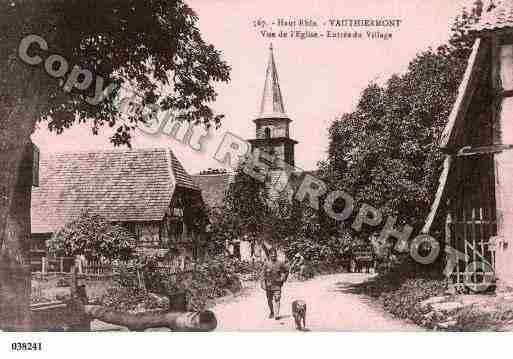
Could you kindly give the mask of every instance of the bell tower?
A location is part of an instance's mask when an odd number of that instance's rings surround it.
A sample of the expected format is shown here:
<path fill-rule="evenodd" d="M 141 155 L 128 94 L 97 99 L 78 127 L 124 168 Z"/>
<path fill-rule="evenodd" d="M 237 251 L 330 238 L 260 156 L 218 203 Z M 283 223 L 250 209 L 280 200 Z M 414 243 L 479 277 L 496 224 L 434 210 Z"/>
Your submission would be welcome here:
<path fill-rule="evenodd" d="M 269 59 L 267 67 L 264 88 L 259 113 L 257 117 L 253 120 L 256 126 L 256 138 L 249 140 L 253 150 L 257 148 L 268 153 L 275 155 L 277 159 L 281 159 L 286 163 L 293 166 L 295 161 L 294 146 L 298 142 L 290 138 L 290 133 L 289 128 L 292 121 L 286 113 L 279 82 L 272 44 L 269 49 Z M 271 168 L 275 169 L 279 169 L 279 162 L 275 161 Z"/>

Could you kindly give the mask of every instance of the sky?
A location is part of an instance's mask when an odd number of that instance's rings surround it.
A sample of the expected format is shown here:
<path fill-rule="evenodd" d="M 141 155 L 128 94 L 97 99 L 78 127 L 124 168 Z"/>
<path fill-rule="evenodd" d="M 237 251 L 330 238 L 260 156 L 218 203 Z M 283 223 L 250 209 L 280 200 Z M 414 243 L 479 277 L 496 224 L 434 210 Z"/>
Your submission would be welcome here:
<path fill-rule="evenodd" d="M 299 142 L 296 146 L 296 166 L 306 170 L 316 169 L 317 162 L 326 158 L 328 128 L 333 121 L 342 114 L 353 110 L 363 89 L 371 82 L 383 83 L 394 73 L 404 72 L 417 53 L 430 47 L 435 47 L 447 41 L 453 20 L 471 0 L 258 0 L 187 0 L 199 17 L 199 27 L 205 40 L 223 52 L 223 57 L 232 68 L 230 83 L 215 85 L 219 96 L 212 106 L 215 111 L 226 116 L 220 129 L 214 131 L 204 142 L 204 151 L 198 152 L 170 137 L 135 133 L 132 143 L 134 148 L 153 147 L 170 147 L 189 173 L 196 173 L 204 169 L 222 167 L 213 157 L 225 133 L 229 131 L 243 138 L 249 139 L 255 137 L 254 119 L 258 113 L 264 84 L 270 43 L 272 42 L 286 111 L 291 119 L 291 137 Z M 402 20 L 401 27 L 381 32 L 392 32 L 392 39 L 302 39 L 264 38 L 260 33 L 260 28 L 253 27 L 253 21 L 262 19 L 270 23 L 279 19 L 292 19 L 309 18 L 318 21 L 320 33 L 327 29 L 321 25 L 330 18 L 344 19 L 349 18 L 389 18 Z M 77 125 L 60 135 L 48 132 L 43 122 L 32 137 L 43 153 L 114 148 L 109 141 L 109 130 L 93 136 L 87 126 Z M 272 30 L 279 30 L 275 25 Z"/>

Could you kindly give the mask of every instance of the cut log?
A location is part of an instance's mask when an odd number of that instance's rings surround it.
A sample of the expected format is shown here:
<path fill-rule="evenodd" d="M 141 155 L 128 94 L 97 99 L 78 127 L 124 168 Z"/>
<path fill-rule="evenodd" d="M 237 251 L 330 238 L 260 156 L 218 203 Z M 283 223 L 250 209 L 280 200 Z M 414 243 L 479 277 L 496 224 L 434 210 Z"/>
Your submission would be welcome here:
<path fill-rule="evenodd" d="M 140 331 L 151 328 L 168 328 L 174 331 L 213 331 L 217 326 L 217 321 L 214 313 L 210 311 L 194 312 L 148 312 L 135 314 L 115 311 L 98 305 L 85 305 L 84 310 L 87 315 L 91 317 L 102 321 L 108 323 L 127 327 L 130 331 Z"/>

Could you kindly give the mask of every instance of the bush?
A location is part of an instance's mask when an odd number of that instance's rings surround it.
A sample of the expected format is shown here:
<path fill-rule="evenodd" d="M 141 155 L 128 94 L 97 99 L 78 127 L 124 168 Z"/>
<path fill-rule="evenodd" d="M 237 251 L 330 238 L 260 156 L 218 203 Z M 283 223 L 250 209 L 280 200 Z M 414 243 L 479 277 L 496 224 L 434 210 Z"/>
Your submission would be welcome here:
<path fill-rule="evenodd" d="M 116 310 L 133 312 L 134 311 L 145 311 L 158 309 L 167 310 L 168 304 L 158 300 L 153 296 L 152 296 L 145 290 L 133 287 L 114 287 L 108 289 L 106 294 L 99 299 L 99 304 Z"/>
<path fill-rule="evenodd" d="M 259 261 L 249 261 L 233 260 L 234 272 L 242 278 L 247 281 L 256 281 L 260 280 L 262 269 L 265 262 Z"/>
<path fill-rule="evenodd" d="M 446 279 L 437 271 L 425 270 L 427 267 L 422 271 L 414 270 L 415 264 L 406 260 L 395 267 L 391 268 L 385 272 L 381 272 L 378 276 L 363 283 L 354 285 L 353 289 L 362 294 L 368 295 L 379 300 L 383 305 L 385 310 L 402 319 L 409 319 L 418 324 L 423 324 L 424 316 L 426 313 L 421 310 L 419 304 L 423 301 L 431 297 L 444 295 L 446 288 Z"/>
<path fill-rule="evenodd" d="M 117 225 L 113 225 L 104 218 L 98 215 L 90 215 L 86 213 L 75 220 L 67 224 L 55 233 L 47 242 L 48 252 L 53 255 L 72 257 L 76 255 L 84 255 L 91 259 L 96 259 L 105 258 L 113 260 L 117 259 L 126 260 L 131 258 L 135 250 L 135 238 L 128 230 L 121 226 Z"/>
<path fill-rule="evenodd" d="M 510 323 L 513 318 L 513 310 L 505 308 L 497 308 L 493 311 L 487 312 L 480 311 L 476 308 L 464 308 L 459 314 L 458 312 L 457 321 L 454 330 L 461 331 L 497 331 L 501 330 L 505 323 Z"/>
<path fill-rule="evenodd" d="M 232 293 L 237 293 L 243 288 L 238 275 L 235 270 L 241 264 L 227 258 L 223 257 L 217 259 L 206 261 L 196 265 L 193 272 L 176 275 L 158 271 L 154 268 L 159 264 L 154 258 L 141 259 L 136 265 L 129 266 L 123 265 L 118 267 L 118 271 L 114 279 L 119 286 L 133 292 L 135 300 L 141 300 L 143 306 L 150 304 L 140 292 L 145 292 L 138 286 L 142 276 L 147 291 L 167 296 L 181 292 L 186 292 L 190 310 L 201 310 L 205 308 L 210 300 Z M 123 298 L 125 293 L 121 292 L 121 303 L 127 303 Z M 136 272 L 139 268 L 139 278 Z M 126 306 L 133 302 L 131 299 Z M 116 305 L 114 300 L 112 305 Z"/>
<path fill-rule="evenodd" d="M 113 273 L 114 271 L 113 279 L 114 283 L 121 287 L 138 287 L 139 285 L 137 278 L 136 269 L 135 267 L 124 264 L 120 264 L 114 268 Z"/>
<path fill-rule="evenodd" d="M 317 238 L 310 238 L 302 236 L 290 238 L 287 248 L 287 255 L 290 259 L 297 253 L 301 253 L 305 260 L 314 263 L 333 263 L 341 260 L 348 254 L 349 244 L 349 239 L 345 237 L 338 238 L 333 236 L 326 238 L 322 235 Z"/>
<path fill-rule="evenodd" d="M 400 287 L 393 291 L 383 293 L 380 298 L 385 309 L 389 312 L 400 318 L 412 320 L 417 323 L 420 324 L 424 318 L 424 314 L 428 313 L 420 310 L 419 304 L 423 301 L 431 297 L 443 295 L 446 288 L 445 280 L 427 279 L 420 278 L 418 279 L 407 279 Z"/>

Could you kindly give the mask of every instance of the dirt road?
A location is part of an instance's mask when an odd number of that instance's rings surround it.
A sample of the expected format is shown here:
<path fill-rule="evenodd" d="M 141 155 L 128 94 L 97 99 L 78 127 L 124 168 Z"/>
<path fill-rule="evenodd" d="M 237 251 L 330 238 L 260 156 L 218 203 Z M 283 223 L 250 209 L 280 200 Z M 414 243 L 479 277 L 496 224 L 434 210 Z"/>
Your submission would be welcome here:
<path fill-rule="evenodd" d="M 369 275 L 361 274 L 346 273 L 334 275 L 321 276 L 312 280 L 303 282 L 287 282 L 283 288 L 281 320 L 267 319 L 268 313 L 264 291 L 257 286 L 247 289 L 245 295 L 240 296 L 219 304 L 212 309 L 216 314 L 218 321 L 218 331 L 290 331 L 295 329 L 291 312 L 291 302 L 296 299 L 304 299 L 308 305 L 307 328 L 312 331 L 421 331 L 422 329 L 416 325 L 399 320 L 384 312 L 379 307 L 362 296 L 351 293 L 347 290 L 349 284 L 361 282 L 367 279 Z"/>

